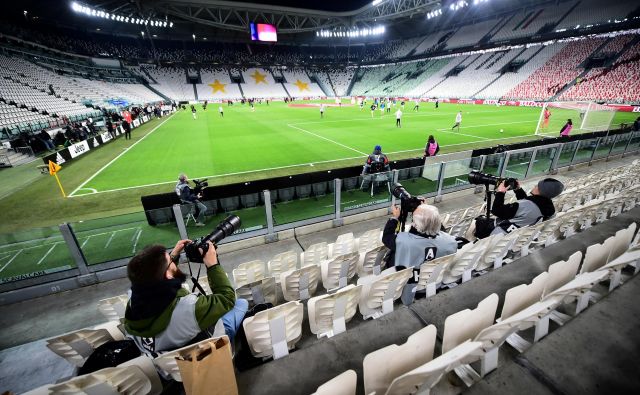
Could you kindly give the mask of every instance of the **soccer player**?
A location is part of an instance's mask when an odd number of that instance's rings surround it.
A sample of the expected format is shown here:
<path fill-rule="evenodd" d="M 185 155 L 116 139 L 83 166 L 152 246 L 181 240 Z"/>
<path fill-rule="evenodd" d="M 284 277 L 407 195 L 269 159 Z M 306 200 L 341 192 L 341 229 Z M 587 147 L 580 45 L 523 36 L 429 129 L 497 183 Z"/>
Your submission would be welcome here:
<path fill-rule="evenodd" d="M 543 119 L 544 118 L 542 127 L 543 129 L 547 129 L 549 124 L 549 120 L 551 115 L 551 113 L 548 108 L 545 108 L 543 115 Z"/>
<path fill-rule="evenodd" d="M 325 109 L 325 105 L 322 103 L 320 106 L 320 110 L 321 120 L 323 117 Z"/>
<path fill-rule="evenodd" d="M 568 119 L 567 123 L 563 126 L 560 132 L 560 136 L 563 137 L 568 137 L 573 127 L 572 120 L 570 119 Z"/>
<path fill-rule="evenodd" d="M 436 99 L 435 104 L 435 109 L 438 109 L 439 107 L 439 103 L 438 99 Z"/>
<path fill-rule="evenodd" d="M 372 104 L 370 108 L 371 110 L 371 115 L 373 119 L 374 116 L 374 111 L 375 113 L 376 105 L 374 104 Z"/>
<path fill-rule="evenodd" d="M 224 111 L 222 106 L 220 104 L 219 109 L 219 113 L 222 118 L 224 115 L 223 111 Z"/>
<path fill-rule="evenodd" d="M 460 126 L 462 119 L 462 113 L 463 112 L 459 111 L 456 116 L 455 120 L 455 124 L 453 125 L 452 130 L 456 128 L 458 128 L 458 133 L 460 130 Z"/>
<path fill-rule="evenodd" d="M 191 105 L 191 109 L 193 118 L 195 121 L 197 118 L 196 113 L 196 109 L 194 105 Z"/>
<path fill-rule="evenodd" d="M 206 99 L 203 104 L 203 110 L 207 111 L 206 110 L 208 104 L 208 102 Z"/>
<path fill-rule="evenodd" d="M 362 112 L 364 105 L 364 100 L 360 100 L 359 105 L 360 105 L 360 109 Z"/>
<path fill-rule="evenodd" d="M 419 101 L 417 98 L 414 102 L 413 112 L 414 111 L 419 111 Z"/>
<path fill-rule="evenodd" d="M 397 128 L 401 128 L 401 123 L 402 111 L 400 109 L 395 113 L 396 117 L 396 126 Z"/>

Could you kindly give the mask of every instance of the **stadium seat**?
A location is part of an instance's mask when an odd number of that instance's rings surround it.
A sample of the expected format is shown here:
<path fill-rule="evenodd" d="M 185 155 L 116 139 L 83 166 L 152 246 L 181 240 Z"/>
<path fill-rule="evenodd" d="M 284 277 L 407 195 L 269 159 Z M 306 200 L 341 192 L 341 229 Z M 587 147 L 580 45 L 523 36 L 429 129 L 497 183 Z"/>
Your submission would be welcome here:
<path fill-rule="evenodd" d="M 603 266 L 607 263 L 608 257 L 615 241 L 615 236 L 611 236 L 605 240 L 602 244 L 596 244 L 589 246 L 586 250 L 584 260 L 580 272 L 580 274 L 594 271 Z"/>
<path fill-rule="evenodd" d="M 110 321 L 115 321 L 120 322 L 120 319 L 124 317 L 127 304 L 129 299 L 128 295 L 124 294 L 109 298 L 103 299 L 98 302 L 98 310 Z"/>
<path fill-rule="evenodd" d="M 346 371 L 320 386 L 313 395 L 355 395 L 356 393 L 357 375 L 355 371 L 351 370 Z"/>
<path fill-rule="evenodd" d="M 480 259 L 475 268 L 476 271 L 482 271 L 491 268 L 497 269 L 503 265 L 504 259 L 512 248 L 520 236 L 519 231 L 514 231 L 501 238 L 498 238 L 495 243 L 492 243 Z"/>
<path fill-rule="evenodd" d="M 445 320 L 442 342 L 442 352 L 446 353 L 467 340 L 475 338 L 478 333 L 485 328 L 491 326 L 494 320 L 499 299 L 498 295 L 493 293 L 481 301 L 474 310 L 466 309 L 448 316 Z"/>
<path fill-rule="evenodd" d="M 320 265 L 320 262 L 327 259 L 328 255 L 328 247 L 326 242 L 320 242 L 310 246 L 304 251 L 300 255 L 301 268 L 310 265 Z"/>
<path fill-rule="evenodd" d="M 328 290 L 331 290 L 335 288 L 341 288 L 347 285 L 348 281 L 355 276 L 359 255 L 356 251 L 342 255 L 338 255 L 333 258 L 322 261 L 320 265 L 323 287 Z"/>
<path fill-rule="evenodd" d="M 286 251 L 275 256 L 267 263 L 268 271 L 270 275 L 276 277 L 276 282 L 280 283 L 280 274 L 297 268 L 298 255 L 293 251 Z"/>
<path fill-rule="evenodd" d="M 384 245 L 381 245 L 364 252 L 360 252 L 356 270 L 359 277 L 364 277 L 370 275 L 379 275 L 386 263 L 384 260 L 388 250 Z"/>
<path fill-rule="evenodd" d="M 318 197 L 326 195 L 327 191 L 327 182 L 319 182 L 321 183 L 316 183 L 312 184 L 312 189 L 314 196 Z"/>
<path fill-rule="evenodd" d="M 395 272 L 395 268 L 387 269 L 377 276 L 372 275 L 367 277 L 359 278 L 357 284 L 362 285 L 362 289 L 359 304 L 359 310 L 365 320 L 371 318 L 376 319 L 393 311 L 394 309 L 394 301 L 401 297 L 403 289 L 413 274 L 413 268 L 411 267 Z"/>
<path fill-rule="evenodd" d="M 276 359 L 286 356 L 302 336 L 303 306 L 300 302 L 292 301 L 260 312 L 252 317 L 247 318 L 243 321 L 243 325 L 249 346 L 254 357 L 272 357 Z"/>
<path fill-rule="evenodd" d="M 377 350 L 366 355 L 363 361 L 364 383 L 365 394 L 384 394 L 394 379 L 432 360 L 434 352 L 437 332 L 435 325 L 429 325 L 413 334 L 407 339 L 406 343 L 399 345 L 393 344 Z"/>
<path fill-rule="evenodd" d="M 616 258 L 598 270 L 609 272 L 610 284 L 609 289 L 610 291 L 616 288 L 621 282 L 622 270 L 627 266 L 634 266 L 635 268 L 634 272 L 636 272 L 640 262 L 640 248 L 634 248 Z"/>
<path fill-rule="evenodd" d="M 615 234 L 611 249 L 607 262 L 609 262 L 617 258 L 626 252 L 629 248 L 636 230 L 637 224 L 634 222 L 624 229 L 620 230 Z"/>
<path fill-rule="evenodd" d="M 154 359 L 153 362 L 159 372 L 164 378 L 182 382 L 181 372 L 176 362 L 177 357 L 187 357 L 191 355 L 194 350 L 202 349 L 204 345 L 218 340 L 224 337 L 228 342 L 228 337 L 225 335 L 220 337 L 214 337 L 192 344 L 187 345 L 181 348 L 163 353 Z"/>
<path fill-rule="evenodd" d="M 357 250 L 361 253 L 365 252 L 381 245 L 382 243 L 381 237 L 381 233 L 382 233 L 380 229 L 374 229 L 364 232 L 360 237 L 356 239 Z"/>
<path fill-rule="evenodd" d="M 424 262 L 420 267 L 420 273 L 416 291 L 417 292 L 425 291 L 427 297 L 435 295 L 437 288 L 442 284 L 443 274 L 447 271 L 449 266 L 455 263 L 455 254 L 448 255 Z"/>
<path fill-rule="evenodd" d="M 353 233 L 346 233 L 338 236 L 335 243 L 328 244 L 328 257 L 331 258 L 342 255 L 348 254 L 356 251 L 356 240 L 353 235 Z"/>
<path fill-rule="evenodd" d="M 556 300 L 566 304 L 576 301 L 575 315 L 577 315 L 587 307 L 589 302 L 589 292 L 594 285 L 606 279 L 608 275 L 608 271 L 595 271 L 578 274 L 573 280 L 552 292 L 544 296 L 543 300 Z M 559 322 L 560 320 L 554 319 L 554 321 Z"/>
<path fill-rule="evenodd" d="M 529 306 L 540 300 L 543 294 L 549 274 L 547 272 L 543 272 L 534 278 L 530 285 L 521 284 L 506 291 L 500 320 L 503 320 L 520 311 L 525 309 Z"/>
<path fill-rule="evenodd" d="M 252 194 L 241 195 L 240 197 L 240 201 L 243 207 L 248 208 L 254 207 L 257 206 L 260 201 L 259 193 L 250 193 Z"/>
<path fill-rule="evenodd" d="M 47 348 L 77 367 L 81 367 L 96 348 L 108 342 L 116 340 L 124 340 L 124 336 L 118 327 L 119 322 L 110 321 L 104 324 L 99 325 L 91 329 L 83 329 L 75 331 L 59 336 L 53 338 L 47 339 Z"/>
<path fill-rule="evenodd" d="M 221 207 L 225 212 L 227 212 L 233 211 L 239 208 L 239 198 L 238 196 L 235 196 L 231 197 L 227 197 L 219 199 Z"/>
<path fill-rule="evenodd" d="M 356 313 L 362 286 L 348 285 L 334 293 L 310 298 L 307 303 L 308 315 L 311 332 L 316 334 L 319 339 L 324 336 L 331 337 L 345 331 L 346 325 Z"/>
<path fill-rule="evenodd" d="M 449 266 L 447 271 L 444 273 L 443 282 L 445 284 L 453 283 L 461 280 L 465 282 L 471 279 L 472 272 L 480 261 L 485 252 L 489 250 L 501 239 L 506 236 L 502 234 L 498 234 L 480 240 L 474 244 L 467 244 L 457 251 L 453 264 Z"/>
<path fill-rule="evenodd" d="M 550 293 L 563 286 L 573 279 L 576 275 L 582 258 L 582 253 L 579 251 L 570 256 L 566 261 L 559 261 L 549 266 L 548 271 L 549 276 L 548 277 L 543 290 L 542 297 L 543 298 Z"/>
<path fill-rule="evenodd" d="M 244 285 L 255 281 L 260 280 L 266 277 L 266 273 L 265 266 L 264 262 L 260 260 L 256 260 L 244 263 L 239 265 L 232 271 L 233 277 L 236 287 L 240 287 Z"/>
<path fill-rule="evenodd" d="M 387 391 L 385 395 L 403 395 L 413 393 L 429 394 L 431 389 L 436 385 L 445 374 L 450 372 L 462 365 L 474 362 L 478 359 L 482 352 L 481 348 L 482 343 L 478 342 L 466 341 L 436 358 L 394 379 Z"/>
<path fill-rule="evenodd" d="M 314 265 L 310 265 L 302 268 L 285 272 L 280 275 L 280 282 L 284 298 L 288 301 L 303 300 L 308 299 L 315 294 L 321 277 L 321 271 L 319 266 Z"/>
<path fill-rule="evenodd" d="M 258 304 L 270 303 L 275 306 L 277 304 L 276 281 L 275 277 L 269 277 L 245 284 L 235 290 L 237 297 L 247 300 L 250 308 Z"/>
<path fill-rule="evenodd" d="M 295 188 L 295 192 L 298 199 L 302 199 L 307 198 L 310 196 L 311 192 L 311 186 L 309 185 L 303 185 L 301 186 L 296 186 Z"/>
<path fill-rule="evenodd" d="M 294 187 L 289 187 L 287 188 L 278 189 L 277 192 L 277 198 L 279 202 L 287 202 L 293 199 L 295 190 Z"/>

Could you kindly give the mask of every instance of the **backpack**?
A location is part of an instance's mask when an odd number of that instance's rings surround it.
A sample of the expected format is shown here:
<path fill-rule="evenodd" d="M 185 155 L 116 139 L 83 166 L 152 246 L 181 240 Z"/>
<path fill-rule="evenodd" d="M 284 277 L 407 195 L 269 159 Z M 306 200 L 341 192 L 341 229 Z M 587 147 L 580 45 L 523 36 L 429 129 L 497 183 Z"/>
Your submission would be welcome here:
<path fill-rule="evenodd" d="M 110 341 L 96 348 L 86 361 L 83 366 L 79 368 L 78 375 L 82 375 L 89 374 L 104 368 L 115 367 L 121 364 L 137 357 L 141 355 L 140 351 L 133 340 L 123 340 L 119 341 Z"/>

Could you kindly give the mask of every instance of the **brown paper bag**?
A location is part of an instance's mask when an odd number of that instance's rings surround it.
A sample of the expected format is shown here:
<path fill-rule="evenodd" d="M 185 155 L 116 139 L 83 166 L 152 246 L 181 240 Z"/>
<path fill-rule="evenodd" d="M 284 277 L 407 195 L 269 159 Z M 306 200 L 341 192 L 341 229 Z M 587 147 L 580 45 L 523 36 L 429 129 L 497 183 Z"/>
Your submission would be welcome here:
<path fill-rule="evenodd" d="M 238 395 L 238 392 L 234 369 L 232 361 L 231 350 L 228 337 L 224 336 L 220 338 L 201 342 L 186 351 L 181 357 L 176 357 L 176 361 L 179 368 L 186 394 L 189 395 Z"/>

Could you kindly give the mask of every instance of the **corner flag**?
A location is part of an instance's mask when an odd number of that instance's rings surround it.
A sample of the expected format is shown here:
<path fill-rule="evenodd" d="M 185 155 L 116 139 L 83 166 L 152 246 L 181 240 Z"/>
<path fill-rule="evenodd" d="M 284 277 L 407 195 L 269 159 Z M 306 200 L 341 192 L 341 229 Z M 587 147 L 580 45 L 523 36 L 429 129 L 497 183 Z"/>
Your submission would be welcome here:
<path fill-rule="evenodd" d="M 48 165 L 49 167 L 49 173 L 56 178 L 57 183 L 59 186 L 62 194 L 66 199 L 66 195 L 57 175 L 57 173 L 61 168 L 61 166 L 54 162 L 50 160 Z"/>

